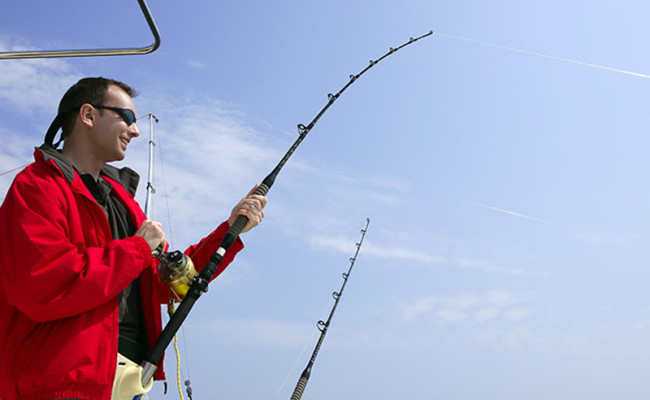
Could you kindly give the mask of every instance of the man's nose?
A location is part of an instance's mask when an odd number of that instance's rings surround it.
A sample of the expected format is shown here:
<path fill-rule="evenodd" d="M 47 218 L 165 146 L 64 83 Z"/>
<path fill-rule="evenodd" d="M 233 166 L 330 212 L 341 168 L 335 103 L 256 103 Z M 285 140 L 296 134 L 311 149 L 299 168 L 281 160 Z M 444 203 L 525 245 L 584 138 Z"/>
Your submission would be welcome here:
<path fill-rule="evenodd" d="M 139 130 L 136 123 L 133 123 L 129 128 L 129 132 L 132 138 L 133 137 L 137 137 L 140 135 Z"/>

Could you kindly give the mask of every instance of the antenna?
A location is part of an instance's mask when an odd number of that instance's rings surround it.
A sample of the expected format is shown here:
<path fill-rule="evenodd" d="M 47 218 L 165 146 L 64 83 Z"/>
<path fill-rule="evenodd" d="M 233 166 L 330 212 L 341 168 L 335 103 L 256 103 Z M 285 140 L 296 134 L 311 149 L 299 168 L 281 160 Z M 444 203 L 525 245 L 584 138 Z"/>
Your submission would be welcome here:
<path fill-rule="evenodd" d="M 149 130 L 150 128 L 149 137 L 149 155 L 148 178 L 147 184 L 146 191 L 147 189 L 144 211 L 145 215 L 147 219 L 151 219 L 151 213 L 152 195 L 156 192 L 153 186 L 153 162 L 155 141 L 154 140 L 154 132 L 153 125 L 154 119 L 157 124 L 160 120 L 153 114 L 149 112 Z"/>

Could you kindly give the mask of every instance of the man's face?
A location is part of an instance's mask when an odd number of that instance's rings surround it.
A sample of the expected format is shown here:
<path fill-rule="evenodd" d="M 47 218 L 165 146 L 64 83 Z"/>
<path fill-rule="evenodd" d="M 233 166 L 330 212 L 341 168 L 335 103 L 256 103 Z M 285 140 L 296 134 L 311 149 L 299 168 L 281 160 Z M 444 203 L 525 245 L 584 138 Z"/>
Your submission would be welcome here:
<path fill-rule="evenodd" d="M 95 120 L 89 138 L 93 145 L 93 156 L 104 162 L 120 161 L 124 159 L 127 146 L 132 138 L 139 136 L 139 131 L 135 123 L 128 125 L 120 115 L 116 111 L 105 109 L 95 109 Z M 131 97 L 125 92 L 117 86 L 112 85 L 108 87 L 104 103 L 100 105 L 111 107 L 124 108 L 132 110 L 135 116 L 135 108 Z"/>

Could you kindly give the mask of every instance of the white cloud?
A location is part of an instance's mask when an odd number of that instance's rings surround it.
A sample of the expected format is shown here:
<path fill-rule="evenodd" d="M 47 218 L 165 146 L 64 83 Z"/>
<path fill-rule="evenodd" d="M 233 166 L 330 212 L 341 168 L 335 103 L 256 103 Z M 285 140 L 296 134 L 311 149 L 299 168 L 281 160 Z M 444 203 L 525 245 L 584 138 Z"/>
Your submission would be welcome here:
<path fill-rule="evenodd" d="M 189 60 L 188 59 L 187 64 L 190 68 L 201 70 L 203 70 L 208 69 L 208 65 L 202 62 L 194 60 Z"/>
<path fill-rule="evenodd" d="M 428 254 L 420 251 L 399 246 L 390 247 L 386 247 L 374 245 L 371 241 L 364 241 L 361 252 L 366 256 L 389 260 L 405 260 L 422 262 L 427 263 L 440 263 L 445 261 L 444 257 Z M 312 235 L 309 240 L 310 244 L 315 248 L 333 249 L 342 253 L 349 254 L 353 254 L 355 250 L 354 245 L 355 241 L 349 237 L 337 236 L 329 236 L 322 234 Z"/>
<path fill-rule="evenodd" d="M 487 293 L 486 297 L 488 302 L 498 305 L 503 305 L 511 303 L 516 300 L 513 295 L 505 291 L 501 290 L 492 290 Z"/>
<path fill-rule="evenodd" d="M 548 273 L 535 271 L 526 271 L 519 269 L 506 268 L 497 266 L 488 261 L 453 255 L 444 243 L 445 238 L 428 238 L 395 240 L 396 237 L 400 237 L 400 232 L 388 232 L 372 239 L 365 240 L 361 251 L 365 257 L 371 257 L 382 260 L 390 260 L 406 261 L 433 266 L 439 266 L 467 268 L 488 273 L 496 273 L 530 277 L 547 277 Z M 355 239 L 348 236 L 335 235 L 328 232 L 319 232 L 309 236 L 309 242 L 312 248 L 333 250 L 346 254 L 353 254 Z M 489 294 L 489 302 L 508 301 L 505 293 L 495 292 Z M 422 246 L 426 245 L 428 249 L 422 250 L 415 246 Z M 322 227 L 323 223 L 317 223 L 313 225 Z M 381 244 L 382 240 L 391 244 Z M 328 231 L 326 228 L 321 231 Z"/>
<path fill-rule="evenodd" d="M 423 318 L 428 314 L 434 315 L 434 320 L 439 318 L 441 322 L 455 322 L 465 320 L 468 313 L 481 301 L 477 295 L 471 295 L 447 296 L 426 296 L 416 299 L 402 307 L 401 315 L 403 320 L 412 321 L 416 319 Z"/>
<path fill-rule="evenodd" d="M 467 313 L 452 309 L 445 309 L 439 311 L 435 313 L 436 318 L 438 319 L 440 323 L 457 323 L 465 321 L 468 317 Z"/>
<path fill-rule="evenodd" d="M 0 192 L 0 202 L 3 201 L 7 191 L 16 174 L 27 164 L 31 163 L 33 159 L 32 155 L 34 144 L 32 138 L 26 136 L 16 132 L 11 132 L 0 126 L 0 138 L 2 138 L 2 151 L 0 151 L 0 175 Z"/>
<path fill-rule="evenodd" d="M 505 333 L 502 338 L 503 343 L 508 346 L 515 349 L 522 349 L 527 343 L 534 335 L 525 327 L 517 326 L 510 330 Z"/>
<path fill-rule="evenodd" d="M 0 62 L 0 102 L 4 102 L 18 108 L 23 112 L 31 113 L 35 109 L 41 111 L 46 110 L 54 114 L 61 96 L 70 86 L 80 78 L 81 74 L 72 67 L 71 63 L 63 59 L 22 59 L 20 60 L 7 60 Z M 19 46 L 14 43 L 0 42 L 0 51 L 25 50 L 25 46 Z"/>
<path fill-rule="evenodd" d="M 435 306 L 439 301 L 437 297 L 430 296 L 432 297 L 424 297 L 416 299 L 407 304 L 402 307 L 401 314 L 402 319 L 406 321 L 411 321 L 415 319 L 424 314 L 428 314 Z"/>
<path fill-rule="evenodd" d="M 497 265 L 485 260 L 468 258 L 463 256 L 458 258 L 453 261 L 453 264 L 463 268 L 470 268 L 480 270 L 489 273 L 493 272 L 498 273 L 502 273 L 517 276 L 531 277 L 544 278 L 548 278 L 549 273 L 545 271 L 528 270 L 519 268 L 510 268 Z"/>
<path fill-rule="evenodd" d="M 510 310 L 505 311 L 504 314 L 506 318 L 512 321 L 519 321 L 527 317 L 533 313 L 533 310 L 526 308 L 522 307 L 518 307 Z"/>
<path fill-rule="evenodd" d="M 274 155 L 271 149 L 267 146 L 263 135 L 245 123 L 246 116 L 215 99 L 205 98 L 192 100 L 181 98 L 173 104 L 160 100 L 145 98 L 135 106 L 141 109 L 153 109 L 161 122 L 153 127 L 156 141 L 154 185 L 157 189 L 157 194 L 154 198 L 154 219 L 167 221 L 166 209 L 168 204 L 173 213 L 174 234 L 177 247 L 183 247 L 207 233 L 218 223 L 228 218 L 231 208 L 261 179 L 259 171 Z M 141 137 L 131 145 L 127 158 L 122 164 L 128 165 L 141 173 L 146 181 L 149 123 L 140 123 Z M 145 186 L 141 182 L 138 200 L 143 204 Z"/>
<path fill-rule="evenodd" d="M 498 309 L 494 308 L 484 308 L 486 309 L 481 309 L 477 310 L 474 316 L 474 319 L 478 322 L 483 322 L 491 320 L 496 318 L 499 316 L 500 312 Z"/>
<path fill-rule="evenodd" d="M 409 322 L 426 319 L 438 324 L 469 322 L 480 323 L 502 319 L 512 322 L 521 321 L 533 313 L 536 304 L 534 298 L 527 296 L 517 296 L 503 290 L 492 290 L 482 294 L 464 294 L 453 296 L 422 296 L 402 305 L 400 310 L 401 320 Z"/>

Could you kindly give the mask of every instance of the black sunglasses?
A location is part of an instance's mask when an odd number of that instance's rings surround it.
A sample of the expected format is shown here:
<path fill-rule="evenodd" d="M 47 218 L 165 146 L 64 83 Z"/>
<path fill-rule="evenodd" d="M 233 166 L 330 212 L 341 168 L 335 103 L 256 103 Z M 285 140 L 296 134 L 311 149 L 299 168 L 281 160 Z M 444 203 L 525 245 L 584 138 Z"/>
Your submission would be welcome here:
<path fill-rule="evenodd" d="M 113 107 L 101 105 L 97 105 L 91 104 L 94 108 L 101 109 L 107 109 L 115 112 L 120 115 L 121 118 L 126 122 L 127 126 L 129 126 L 136 122 L 136 117 L 134 113 L 131 109 Z"/>
<path fill-rule="evenodd" d="M 62 136 L 56 144 L 53 143 L 58 131 L 61 127 L 68 115 L 70 113 L 78 111 L 80 107 L 75 108 L 59 113 L 53 121 L 48 130 L 45 136 L 44 142 L 56 149 L 63 139 Z M 136 122 L 136 117 L 133 111 L 129 109 L 105 106 L 101 105 L 95 105 L 91 104 L 94 108 L 111 110 L 117 113 L 127 124 L 129 126 Z"/>

